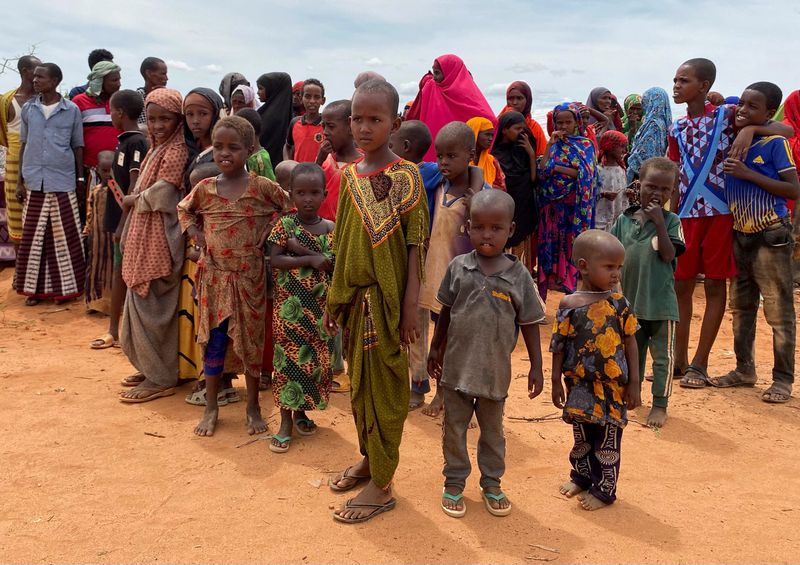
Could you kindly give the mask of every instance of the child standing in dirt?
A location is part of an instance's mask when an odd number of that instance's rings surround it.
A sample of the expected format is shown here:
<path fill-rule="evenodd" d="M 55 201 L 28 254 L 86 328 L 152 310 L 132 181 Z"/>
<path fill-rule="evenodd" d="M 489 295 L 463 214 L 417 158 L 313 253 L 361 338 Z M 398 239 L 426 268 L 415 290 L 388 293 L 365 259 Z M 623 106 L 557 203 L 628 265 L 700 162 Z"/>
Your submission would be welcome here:
<path fill-rule="evenodd" d="M 572 425 L 575 444 L 568 457 L 572 466 L 569 481 L 561 485 L 560 492 L 569 498 L 577 495 L 582 508 L 592 511 L 615 502 L 620 465 L 620 453 L 622 432 L 627 423 L 627 411 L 640 405 L 638 353 L 635 335 L 638 323 L 630 305 L 623 295 L 613 291 L 620 281 L 620 271 L 625 258 L 625 250 L 620 242 L 608 232 L 592 229 L 581 233 L 575 240 L 572 255 L 580 274 L 579 287 L 575 292 L 562 298 L 557 311 L 550 349 L 553 354 L 552 377 L 552 400 L 555 407 L 563 409 L 563 419 Z M 566 383 L 566 394 L 562 381 L 562 374 Z"/>

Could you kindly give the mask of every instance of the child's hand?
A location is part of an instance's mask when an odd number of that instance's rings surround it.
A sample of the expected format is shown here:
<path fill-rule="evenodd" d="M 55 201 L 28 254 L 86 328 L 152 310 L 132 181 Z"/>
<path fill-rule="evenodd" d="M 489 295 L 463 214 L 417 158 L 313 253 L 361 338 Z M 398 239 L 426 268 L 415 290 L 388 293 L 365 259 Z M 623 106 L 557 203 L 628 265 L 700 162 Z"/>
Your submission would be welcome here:
<path fill-rule="evenodd" d="M 746 179 L 751 171 L 742 161 L 729 157 L 724 161 L 723 166 L 724 173 L 740 179 Z"/>
<path fill-rule="evenodd" d="M 309 261 L 310 266 L 315 269 L 320 271 L 324 271 L 328 272 L 333 270 L 333 264 L 331 260 L 327 257 L 323 255 L 317 255 L 310 258 Z"/>
<path fill-rule="evenodd" d="M 430 348 L 427 363 L 427 368 L 428 374 L 431 378 L 435 379 L 437 383 L 440 381 L 442 373 L 442 356 L 437 348 Z"/>
<path fill-rule="evenodd" d="M 560 409 L 563 409 L 566 401 L 566 398 L 564 388 L 560 376 L 552 378 L 552 389 L 551 394 L 553 405 Z"/>
<path fill-rule="evenodd" d="M 414 303 L 410 306 L 404 306 L 400 323 L 400 336 L 403 344 L 408 345 L 415 343 L 420 336 L 421 335 L 418 326 L 417 304 Z"/>
<path fill-rule="evenodd" d="M 755 129 L 751 126 L 746 126 L 740 130 L 731 146 L 729 153 L 729 159 L 741 160 L 745 159 L 753 140 Z"/>
<path fill-rule="evenodd" d="M 125 210 L 128 210 L 134 206 L 138 197 L 138 194 L 130 194 L 123 197 L 122 205 Z"/>
<path fill-rule="evenodd" d="M 528 393 L 530 400 L 540 395 L 543 390 L 543 376 L 541 367 L 534 367 L 532 366 L 528 374 Z"/>
<path fill-rule="evenodd" d="M 633 387 L 630 382 L 625 388 L 623 399 L 628 409 L 634 409 L 641 405 L 641 397 L 639 387 L 637 382 Z"/>
<path fill-rule="evenodd" d="M 286 247 L 286 251 L 295 255 L 300 256 L 304 256 L 309 254 L 309 250 L 302 246 L 298 240 L 294 236 L 287 239 Z"/>
<path fill-rule="evenodd" d="M 323 328 L 329 337 L 335 337 L 339 331 L 339 327 L 336 321 L 331 317 L 329 313 L 326 308 L 323 314 Z"/>
<path fill-rule="evenodd" d="M 317 162 L 324 162 L 327 158 L 333 151 L 332 145 L 330 141 L 326 138 L 320 145 L 319 151 L 318 153 Z"/>
<path fill-rule="evenodd" d="M 661 225 L 665 223 L 663 209 L 660 203 L 652 201 L 643 206 L 642 210 L 645 217 L 652 222 L 657 226 Z"/>
<path fill-rule="evenodd" d="M 550 140 L 554 142 L 557 141 L 562 141 L 562 142 L 566 140 L 568 136 L 566 132 L 559 130 L 554 130 L 552 135 L 551 136 Z"/>
<path fill-rule="evenodd" d="M 524 149 L 529 156 L 535 156 L 535 151 L 528 136 L 526 132 L 521 132 L 517 139 L 517 144 Z"/>

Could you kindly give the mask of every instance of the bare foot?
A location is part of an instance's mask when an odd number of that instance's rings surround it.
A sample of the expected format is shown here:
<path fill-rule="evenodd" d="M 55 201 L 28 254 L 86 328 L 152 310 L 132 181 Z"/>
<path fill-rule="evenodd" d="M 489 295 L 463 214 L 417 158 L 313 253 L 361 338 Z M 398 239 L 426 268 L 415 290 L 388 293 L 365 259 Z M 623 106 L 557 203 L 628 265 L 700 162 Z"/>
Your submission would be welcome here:
<path fill-rule="evenodd" d="M 568 498 L 571 498 L 585 491 L 576 484 L 571 481 L 568 481 L 560 486 L 560 493 Z"/>
<path fill-rule="evenodd" d="M 495 495 L 504 495 L 500 500 L 495 500 L 492 498 L 487 498 L 489 504 L 493 509 L 498 510 L 504 510 L 510 508 L 511 503 L 507 496 L 506 497 L 500 487 L 487 487 L 483 489 L 484 493 Z"/>
<path fill-rule="evenodd" d="M 260 409 L 260 407 L 256 406 L 255 407 L 247 406 L 246 411 L 246 420 L 247 430 L 249 435 L 261 434 L 266 432 L 268 428 L 266 423 L 263 418 Z"/>
<path fill-rule="evenodd" d="M 653 406 L 647 418 L 647 425 L 653 427 L 658 428 L 662 428 L 667 418 L 667 412 L 666 408 Z"/>
<path fill-rule="evenodd" d="M 438 387 L 436 393 L 430 404 L 426 407 L 422 409 L 422 414 L 434 418 L 438 417 L 443 408 L 444 403 L 442 389 Z"/>
<path fill-rule="evenodd" d="M 457 501 L 443 495 L 441 503 L 443 507 L 449 510 L 460 512 L 466 507 L 463 498 L 458 496 L 462 494 L 463 490 L 457 487 L 451 486 L 446 486 L 444 492 L 453 497 L 457 498 Z"/>
<path fill-rule="evenodd" d="M 392 500 L 392 495 L 391 488 L 381 489 L 370 480 L 366 487 L 354 498 L 347 502 L 353 507 L 350 507 L 346 504 L 334 511 L 335 514 L 346 521 L 358 519 L 374 513 L 374 507 L 357 507 L 357 505 L 384 505 L 388 503 Z"/>
<path fill-rule="evenodd" d="M 218 408 L 210 409 L 206 406 L 203 416 L 198 424 L 194 429 L 194 433 L 199 436 L 213 436 L 218 418 Z"/>
<path fill-rule="evenodd" d="M 581 507 L 585 510 L 592 511 L 603 508 L 610 504 L 603 502 L 591 494 L 586 495 L 578 498 L 580 502 Z"/>

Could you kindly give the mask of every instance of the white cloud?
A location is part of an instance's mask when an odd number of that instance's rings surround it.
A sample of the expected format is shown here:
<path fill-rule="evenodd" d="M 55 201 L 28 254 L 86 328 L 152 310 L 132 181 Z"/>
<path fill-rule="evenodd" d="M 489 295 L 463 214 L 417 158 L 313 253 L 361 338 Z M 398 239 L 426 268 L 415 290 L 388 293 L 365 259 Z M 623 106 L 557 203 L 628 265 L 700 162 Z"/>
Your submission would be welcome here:
<path fill-rule="evenodd" d="M 383 65 L 383 61 L 378 57 L 372 57 L 363 63 L 367 66 L 379 66 Z"/>
<path fill-rule="evenodd" d="M 202 68 L 207 71 L 213 73 L 222 73 L 223 69 L 220 65 L 216 64 L 208 64 L 202 67 Z"/>
<path fill-rule="evenodd" d="M 397 85 L 397 89 L 399 94 L 406 96 L 415 96 L 419 89 L 419 81 L 409 81 Z"/>
<path fill-rule="evenodd" d="M 169 59 L 165 61 L 169 70 L 180 70 L 189 72 L 195 70 L 189 64 L 185 62 L 180 60 L 175 60 Z"/>
<path fill-rule="evenodd" d="M 505 96 L 508 83 L 493 83 L 487 88 L 483 90 L 484 94 L 488 96 L 499 95 Z"/>

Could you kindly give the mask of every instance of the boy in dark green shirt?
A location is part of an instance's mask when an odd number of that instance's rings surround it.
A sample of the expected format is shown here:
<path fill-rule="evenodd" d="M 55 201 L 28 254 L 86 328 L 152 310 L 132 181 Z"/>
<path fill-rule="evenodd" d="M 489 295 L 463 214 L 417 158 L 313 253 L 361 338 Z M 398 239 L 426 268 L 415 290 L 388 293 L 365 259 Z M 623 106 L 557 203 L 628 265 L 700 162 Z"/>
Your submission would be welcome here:
<path fill-rule="evenodd" d="M 646 421 L 649 426 L 662 427 L 666 421 L 668 400 L 671 393 L 674 361 L 675 329 L 679 317 L 677 298 L 674 286 L 674 273 L 677 258 L 685 249 L 680 220 L 677 215 L 662 207 L 671 198 L 678 181 L 679 170 L 671 160 L 657 156 L 645 162 L 640 169 L 641 205 L 630 206 L 616 221 L 610 232 L 625 246 L 625 262 L 622 269 L 622 290 L 632 305 L 640 326 L 636 333 L 639 352 L 640 375 L 644 374 L 648 346 L 653 360 L 653 405 Z"/>

